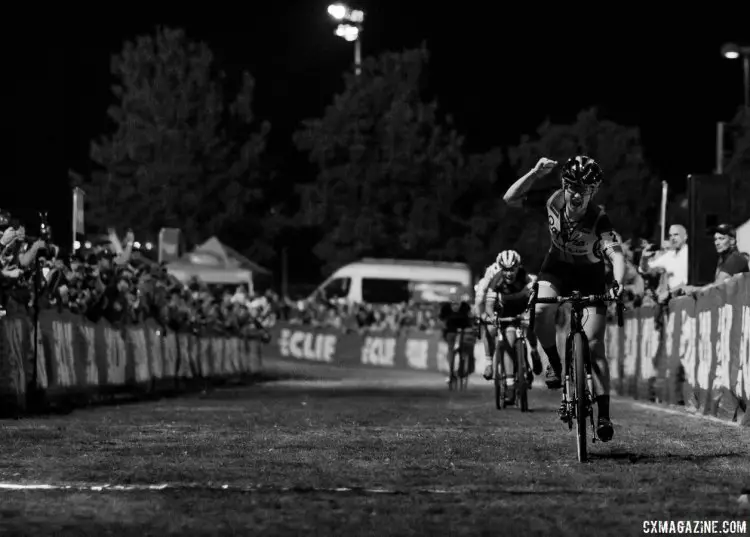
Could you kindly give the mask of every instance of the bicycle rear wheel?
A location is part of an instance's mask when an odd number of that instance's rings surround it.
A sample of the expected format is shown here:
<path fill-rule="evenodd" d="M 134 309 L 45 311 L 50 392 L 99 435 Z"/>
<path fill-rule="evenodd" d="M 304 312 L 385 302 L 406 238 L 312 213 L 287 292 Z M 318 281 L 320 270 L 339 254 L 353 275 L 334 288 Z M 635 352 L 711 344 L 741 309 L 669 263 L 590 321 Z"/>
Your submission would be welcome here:
<path fill-rule="evenodd" d="M 587 428 L 586 424 L 587 402 L 586 398 L 587 389 L 586 382 L 585 361 L 584 363 L 586 349 L 584 348 L 585 342 L 582 333 L 577 333 L 572 336 L 572 348 L 571 357 L 574 361 L 574 376 L 575 391 L 574 398 L 576 411 L 577 439 L 577 444 L 578 462 L 585 462 L 587 459 Z"/>
<path fill-rule="evenodd" d="M 528 395 L 527 372 L 527 364 L 526 347 L 525 342 L 521 339 L 517 339 L 515 343 L 516 365 L 516 384 L 517 396 L 521 411 L 526 413 L 528 410 Z"/>

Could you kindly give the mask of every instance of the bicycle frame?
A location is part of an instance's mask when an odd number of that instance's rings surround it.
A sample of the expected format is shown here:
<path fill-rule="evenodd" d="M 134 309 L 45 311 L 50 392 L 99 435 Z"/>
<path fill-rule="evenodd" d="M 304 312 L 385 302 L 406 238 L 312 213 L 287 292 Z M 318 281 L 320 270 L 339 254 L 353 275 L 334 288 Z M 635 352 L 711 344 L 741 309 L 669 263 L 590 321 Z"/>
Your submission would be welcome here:
<path fill-rule="evenodd" d="M 592 429 L 594 429 L 593 414 L 593 405 L 596 398 L 596 392 L 593 381 L 592 366 L 587 337 L 583 329 L 582 322 L 583 309 L 591 305 L 576 301 L 571 301 L 571 310 L 569 330 L 565 345 L 563 391 L 563 400 L 559 411 L 561 419 L 569 425 L 569 429 L 572 429 L 574 419 L 584 419 L 590 417 Z M 583 353 L 583 369 L 585 377 L 586 389 L 585 394 L 578 394 L 574 384 L 576 373 L 573 352 L 573 338 L 577 333 L 581 339 L 581 349 Z M 583 416 L 577 416 L 578 397 L 584 397 L 585 412 Z M 596 441 L 595 435 L 591 438 Z"/>
<path fill-rule="evenodd" d="M 496 353 L 499 348 L 498 342 L 502 341 L 506 347 L 506 352 L 510 352 L 510 346 L 507 340 L 505 333 L 501 328 L 501 324 L 511 324 L 515 332 L 516 341 L 522 343 L 525 348 L 527 344 L 526 337 L 526 331 L 523 325 L 523 321 L 522 316 L 517 316 L 513 317 L 500 317 L 496 318 L 494 324 L 497 330 Z M 518 368 L 517 360 L 513 360 L 515 368 Z"/>
<path fill-rule="evenodd" d="M 578 449 L 578 457 L 581 462 L 586 460 L 586 434 L 585 418 L 589 417 L 592 429 L 592 442 L 597 440 L 593 409 L 596 395 L 593 379 L 591 359 L 586 335 L 583 329 L 582 322 L 583 311 L 589 307 L 601 305 L 612 301 L 616 301 L 618 326 L 623 327 L 623 303 L 607 295 L 583 295 L 577 290 L 572 292 L 570 296 L 561 296 L 549 298 L 538 298 L 538 283 L 534 282 L 529 300 L 529 310 L 534 309 L 537 303 L 558 304 L 569 303 L 571 307 L 569 330 L 565 345 L 563 390 L 561 406 L 559 410 L 560 418 L 572 429 L 574 419 L 577 423 Z M 529 329 L 533 329 L 535 322 L 535 311 L 531 311 Z"/>
<path fill-rule="evenodd" d="M 519 354 L 514 353 L 507 341 L 505 332 L 502 328 L 502 324 L 511 324 L 516 334 L 516 345 L 520 345 L 523 349 L 527 349 L 526 330 L 523 321 L 523 315 L 509 317 L 494 317 L 492 323 L 478 319 L 478 323 L 487 326 L 494 326 L 496 333 L 495 349 L 492 359 L 492 379 L 495 383 L 496 388 L 496 405 L 498 409 L 505 406 L 500 399 L 504 398 L 505 388 L 504 378 L 507 374 L 504 356 L 506 351 L 513 361 L 513 376 L 516 382 L 517 393 L 522 412 L 528 411 L 526 373 L 529 369 L 526 352 Z M 521 359 L 526 363 L 521 366 Z"/>
<path fill-rule="evenodd" d="M 526 344 L 526 331 L 523 325 L 523 319 L 521 315 L 513 317 L 504 317 L 496 318 L 495 325 L 498 331 L 498 336 L 502 338 L 505 342 L 505 334 L 500 329 L 500 325 L 503 323 L 512 324 L 515 331 L 517 340 L 522 341 Z"/>

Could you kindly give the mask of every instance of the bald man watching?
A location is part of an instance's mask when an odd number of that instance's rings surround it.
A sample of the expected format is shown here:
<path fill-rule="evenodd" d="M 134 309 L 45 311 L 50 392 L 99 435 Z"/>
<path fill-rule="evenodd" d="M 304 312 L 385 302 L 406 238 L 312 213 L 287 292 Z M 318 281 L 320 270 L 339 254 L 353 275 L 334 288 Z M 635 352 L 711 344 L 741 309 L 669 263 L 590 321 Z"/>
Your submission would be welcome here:
<path fill-rule="evenodd" d="M 669 241 L 666 248 L 657 253 L 652 250 L 652 245 L 648 245 L 643 251 L 639 268 L 643 273 L 664 272 L 667 279 L 667 286 L 670 293 L 686 285 L 688 280 L 688 260 L 687 231 L 683 225 L 671 225 L 669 231 Z"/>

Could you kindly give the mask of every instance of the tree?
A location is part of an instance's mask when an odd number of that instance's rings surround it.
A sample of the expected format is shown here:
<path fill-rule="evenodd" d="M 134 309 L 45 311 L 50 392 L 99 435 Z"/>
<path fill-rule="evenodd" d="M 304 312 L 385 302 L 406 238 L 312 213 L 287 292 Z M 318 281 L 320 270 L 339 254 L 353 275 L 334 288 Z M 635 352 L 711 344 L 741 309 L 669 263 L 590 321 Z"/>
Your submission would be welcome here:
<path fill-rule="evenodd" d="M 153 236 L 163 226 L 180 227 L 192 243 L 218 233 L 247 213 L 262 213 L 262 189 L 259 163 L 269 128 L 269 123 L 256 124 L 251 109 L 255 81 L 249 73 L 242 73 L 237 96 L 230 102 L 227 76 L 215 67 L 212 53 L 206 44 L 190 41 L 180 29 L 157 28 L 155 35 L 138 37 L 134 42 L 126 42 L 121 53 L 112 58 L 111 72 L 118 81 L 111 91 L 119 102 L 109 108 L 108 115 L 115 124 L 115 132 L 91 144 L 90 157 L 98 168 L 84 186 L 87 194 L 87 218 L 97 226 L 131 227 L 139 235 Z"/>
<path fill-rule="evenodd" d="M 579 113 L 575 122 L 569 125 L 552 124 L 549 120 L 540 126 L 535 137 L 524 136 L 520 144 L 509 151 L 511 162 L 519 176 L 528 171 L 542 155 L 562 162 L 576 154 L 583 153 L 595 159 L 603 169 L 606 178 L 595 201 L 604 205 L 616 229 L 625 238 L 649 236 L 658 218 L 659 196 L 659 180 L 650 170 L 644 159 L 639 130 L 633 127 L 626 127 L 598 117 L 597 109 L 593 108 Z M 516 220 L 518 233 L 513 237 L 517 249 L 534 263 L 530 266 L 538 266 L 544 256 L 549 240 L 545 218 L 526 209 Z"/>
<path fill-rule="evenodd" d="M 504 247 L 508 223 L 507 214 L 508 208 L 502 200 L 502 193 L 499 188 L 496 171 L 504 159 L 500 149 L 493 149 L 484 154 L 475 154 L 469 155 L 464 166 L 460 169 L 458 183 L 462 186 L 450 208 L 450 227 L 445 227 L 445 249 L 452 258 L 464 258 L 476 273 L 483 271 L 486 266 L 494 260 L 498 252 Z"/>
<path fill-rule="evenodd" d="M 293 137 L 298 149 L 309 153 L 310 161 L 318 166 L 319 174 L 314 182 L 301 187 L 301 203 L 306 222 L 320 225 L 327 234 L 315 247 L 316 256 L 329 262 L 328 269 L 364 255 L 448 259 L 458 255 L 457 247 L 446 242 L 460 228 L 469 225 L 455 215 L 454 206 L 471 186 L 463 180 L 465 161 L 462 152 L 462 139 L 451 126 L 450 117 L 441 122 L 436 101 L 427 102 L 423 90 L 428 53 L 424 47 L 402 53 L 388 53 L 364 61 L 361 75 L 345 74 L 345 90 L 336 97 L 320 119 L 305 120 Z"/>

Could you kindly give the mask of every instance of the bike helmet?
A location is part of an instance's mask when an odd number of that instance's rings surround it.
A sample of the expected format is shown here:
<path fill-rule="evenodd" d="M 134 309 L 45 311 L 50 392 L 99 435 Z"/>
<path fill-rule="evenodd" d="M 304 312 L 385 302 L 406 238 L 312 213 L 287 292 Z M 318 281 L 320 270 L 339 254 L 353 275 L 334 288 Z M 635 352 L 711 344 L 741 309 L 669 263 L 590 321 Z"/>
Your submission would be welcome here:
<path fill-rule="evenodd" d="M 562 178 L 563 182 L 586 187 L 597 187 L 603 182 L 603 173 L 596 161 L 589 157 L 584 155 L 578 155 L 566 161 L 563 166 L 562 173 Z"/>
<path fill-rule="evenodd" d="M 501 269 L 510 270 L 515 269 L 519 267 L 521 263 L 521 257 L 516 251 L 512 250 L 506 250 L 499 253 L 496 259 L 497 264 Z"/>

